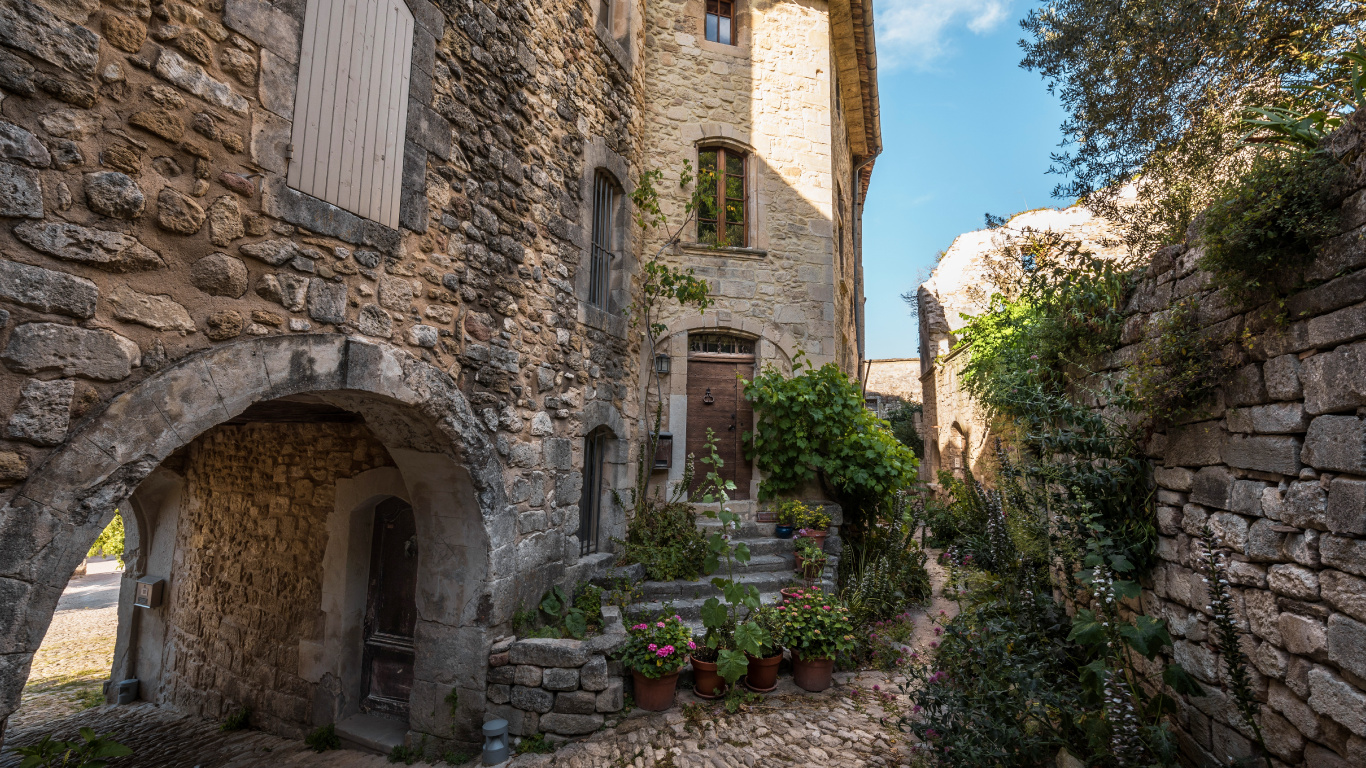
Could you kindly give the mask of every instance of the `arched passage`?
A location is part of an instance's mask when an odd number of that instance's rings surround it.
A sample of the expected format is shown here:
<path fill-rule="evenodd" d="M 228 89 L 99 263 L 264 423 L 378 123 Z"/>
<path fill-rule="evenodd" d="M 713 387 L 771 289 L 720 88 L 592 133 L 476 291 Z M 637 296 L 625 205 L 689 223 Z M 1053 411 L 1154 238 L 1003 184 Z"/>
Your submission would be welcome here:
<path fill-rule="evenodd" d="M 0 694 L 0 723 L 16 707 L 32 656 L 46 631 L 56 602 L 72 571 L 117 505 L 133 497 L 139 550 L 133 561 L 149 569 L 158 544 L 150 520 L 179 504 L 186 484 L 167 457 L 254 411 L 252 405 L 306 400 L 334 410 L 360 415 L 366 429 L 391 457 L 390 486 L 413 507 L 422 545 L 411 727 L 424 732 L 473 737 L 478 717 L 452 717 L 444 699 L 453 688 L 470 691 L 459 699 L 467 710 L 482 700 L 486 628 L 509 620 L 513 601 L 494 597 L 511 592 L 512 562 L 494 555 L 508 549 L 514 532 L 500 513 L 506 506 L 499 457 L 452 379 L 442 371 L 384 345 L 332 335 L 297 335 L 244 340 L 191 355 L 113 399 L 102 412 L 85 420 L 0 512 Z M 328 667 L 327 634 L 344 632 L 345 616 L 329 616 L 326 607 L 339 587 L 323 584 L 318 647 L 299 644 L 298 673 L 345 699 L 343 676 Z M 374 503 L 373 483 L 356 487 L 356 477 L 336 477 L 338 508 L 328 522 L 327 549 L 339 546 L 339 529 L 354 529 L 358 511 Z M 313 696 L 313 712 L 301 713 L 294 721 L 329 721 L 346 709 Z M 136 654 L 124 652 L 115 664 L 136 664 Z M 120 642 L 131 648 L 131 631 L 121 630 Z M 236 565 L 250 567 L 249 557 Z"/>

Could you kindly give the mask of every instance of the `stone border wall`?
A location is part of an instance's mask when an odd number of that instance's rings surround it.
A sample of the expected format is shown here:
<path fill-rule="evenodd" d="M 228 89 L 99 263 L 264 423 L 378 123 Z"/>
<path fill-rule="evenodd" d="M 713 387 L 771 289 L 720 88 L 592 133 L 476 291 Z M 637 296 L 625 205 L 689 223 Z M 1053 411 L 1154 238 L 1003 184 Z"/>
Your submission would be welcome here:
<path fill-rule="evenodd" d="M 1344 202 L 1344 232 L 1323 245 L 1316 260 L 1298 276 L 1310 287 L 1288 298 L 1289 324 L 1278 327 L 1255 312 L 1237 313 L 1197 265 L 1204 253 L 1198 242 L 1159 250 L 1132 301 L 1121 348 L 1107 359 L 1112 374 L 1136 365 L 1143 347 L 1158 338 L 1157 322 L 1179 301 L 1198 298 L 1200 323 L 1238 366 L 1204 416 L 1155 432 L 1148 447 L 1155 464 L 1160 559 L 1141 598 L 1145 614 L 1166 619 L 1174 640 L 1173 659 L 1205 685 L 1210 696 L 1184 699 L 1178 716 L 1181 753 L 1194 764 L 1212 765 L 1252 754 L 1251 735 L 1221 685 L 1222 661 L 1213 650 L 1207 588 L 1198 571 L 1193 538 L 1207 522 L 1222 545 L 1233 552 L 1229 575 L 1257 693 L 1262 702 L 1261 727 L 1277 765 L 1341 768 L 1366 765 L 1366 419 L 1366 192 L 1366 159 L 1361 150 L 1366 115 L 1361 115 L 1332 139 L 1336 152 L 1351 164 L 1354 193 Z"/>
<path fill-rule="evenodd" d="M 551 742 L 590 734 L 603 726 L 606 715 L 620 711 L 624 705 L 624 672 L 622 663 L 608 658 L 625 643 L 626 634 L 619 607 L 603 606 L 603 633 L 585 640 L 506 637 L 494 644 L 489 657 L 486 721 L 498 718 L 508 720 L 510 734 L 522 737 L 543 732 Z"/>

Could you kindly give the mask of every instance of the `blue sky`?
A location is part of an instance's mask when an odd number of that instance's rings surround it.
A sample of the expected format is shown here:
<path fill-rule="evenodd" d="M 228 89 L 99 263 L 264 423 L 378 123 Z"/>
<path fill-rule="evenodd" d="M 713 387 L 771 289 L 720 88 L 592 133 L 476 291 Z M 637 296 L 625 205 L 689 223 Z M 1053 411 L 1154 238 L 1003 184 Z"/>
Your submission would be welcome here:
<path fill-rule="evenodd" d="M 1057 148 L 1063 112 L 1038 75 L 1019 68 L 1021 30 L 1017 23 L 1031 4 L 1024 0 L 881 0 L 877 5 L 877 41 L 883 153 L 877 160 L 864 213 L 863 249 L 868 359 L 917 356 L 918 333 L 899 294 L 913 290 L 932 270 L 939 252 L 947 249 L 957 234 L 983 227 L 984 212 L 1006 215 L 1036 207 L 1060 205 L 1050 194 L 1060 177 L 1047 173 L 1050 153 Z"/>

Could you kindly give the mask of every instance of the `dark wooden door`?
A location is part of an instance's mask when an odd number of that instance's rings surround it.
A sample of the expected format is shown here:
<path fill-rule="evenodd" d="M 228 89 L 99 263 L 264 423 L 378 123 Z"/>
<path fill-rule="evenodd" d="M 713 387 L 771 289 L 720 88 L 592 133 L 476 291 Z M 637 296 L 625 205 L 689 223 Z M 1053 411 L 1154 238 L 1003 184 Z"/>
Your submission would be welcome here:
<path fill-rule="evenodd" d="M 378 504 L 375 511 L 364 633 L 363 667 L 365 696 L 361 706 L 363 711 L 407 718 L 413 680 L 416 581 L 417 577 L 417 541 L 413 511 L 410 505 L 398 499 L 392 498 Z"/>
<path fill-rule="evenodd" d="M 744 458 L 743 434 L 752 428 L 753 412 L 750 404 L 743 396 L 739 376 L 752 377 L 754 364 L 751 358 L 731 359 L 706 359 L 690 358 L 688 364 L 688 393 L 686 450 L 696 458 L 694 485 L 690 490 L 696 490 L 705 484 L 705 477 L 713 468 L 699 461 L 709 454 L 706 443 L 709 427 L 717 438 L 717 450 L 724 463 L 721 469 L 722 476 L 734 482 L 737 488 L 729 493 L 732 499 L 748 499 L 752 472 L 750 462 Z"/>

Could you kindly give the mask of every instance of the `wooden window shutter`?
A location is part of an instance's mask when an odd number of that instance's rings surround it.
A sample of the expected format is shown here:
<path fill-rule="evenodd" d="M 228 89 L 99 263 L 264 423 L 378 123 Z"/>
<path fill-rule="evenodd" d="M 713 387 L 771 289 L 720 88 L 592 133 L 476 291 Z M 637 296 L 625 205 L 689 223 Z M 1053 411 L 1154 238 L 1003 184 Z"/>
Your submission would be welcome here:
<path fill-rule="evenodd" d="M 414 20 L 404 0 L 309 0 L 306 10 L 292 133 L 293 152 L 286 180 L 291 187 L 356 214 L 394 228 L 398 225 Z"/>

